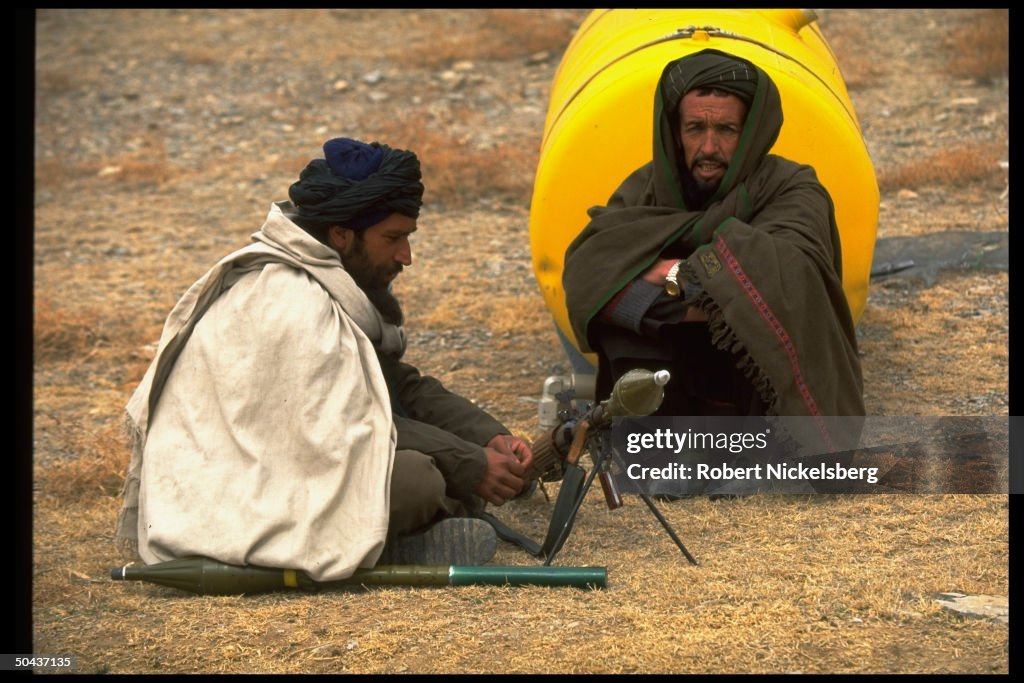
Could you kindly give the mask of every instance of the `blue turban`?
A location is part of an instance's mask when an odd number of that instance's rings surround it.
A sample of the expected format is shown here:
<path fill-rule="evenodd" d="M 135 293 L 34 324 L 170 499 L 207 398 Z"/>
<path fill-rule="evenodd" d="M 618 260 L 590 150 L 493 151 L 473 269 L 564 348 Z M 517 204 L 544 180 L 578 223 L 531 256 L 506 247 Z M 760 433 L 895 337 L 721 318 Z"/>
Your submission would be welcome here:
<path fill-rule="evenodd" d="M 336 225 L 355 230 L 363 230 L 383 220 L 394 212 L 417 218 L 422 201 L 423 188 L 419 161 L 414 153 L 375 142 L 369 144 L 347 138 L 336 138 L 326 142 L 323 147 L 325 158 L 312 160 L 300 174 L 300 179 L 289 188 L 289 196 L 297 208 L 299 221 L 304 227 L 323 228 Z"/>

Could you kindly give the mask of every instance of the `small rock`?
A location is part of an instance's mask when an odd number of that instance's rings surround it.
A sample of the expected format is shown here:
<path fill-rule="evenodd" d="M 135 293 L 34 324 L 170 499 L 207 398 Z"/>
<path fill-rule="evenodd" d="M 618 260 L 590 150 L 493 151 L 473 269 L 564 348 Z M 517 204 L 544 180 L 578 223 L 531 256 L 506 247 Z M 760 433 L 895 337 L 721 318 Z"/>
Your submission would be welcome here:
<path fill-rule="evenodd" d="M 335 92 L 342 92 L 348 89 L 350 85 L 348 81 L 343 79 L 339 79 L 333 83 L 333 88 Z"/>
<path fill-rule="evenodd" d="M 367 73 L 362 78 L 363 82 L 369 84 L 374 84 L 378 83 L 383 80 L 383 74 L 379 70 L 375 70 Z"/>
<path fill-rule="evenodd" d="M 907 189 L 900 189 L 897 193 L 897 198 L 906 200 L 907 199 L 915 199 L 919 196 L 917 193 L 911 190 Z"/>
<path fill-rule="evenodd" d="M 475 68 L 474 62 L 466 60 L 462 60 L 453 64 L 452 69 L 457 72 L 461 72 L 470 71 Z"/>
<path fill-rule="evenodd" d="M 955 98 L 948 103 L 952 106 L 976 106 L 979 102 L 978 98 L 974 97 L 965 97 L 961 98 Z"/>
<path fill-rule="evenodd" d="M 539 51 L 529 56 L 526 61 L 526 65 L 534 65 L 541 64 L 547 62 L 550 58 L 550 53 L 547 51 Z"/>

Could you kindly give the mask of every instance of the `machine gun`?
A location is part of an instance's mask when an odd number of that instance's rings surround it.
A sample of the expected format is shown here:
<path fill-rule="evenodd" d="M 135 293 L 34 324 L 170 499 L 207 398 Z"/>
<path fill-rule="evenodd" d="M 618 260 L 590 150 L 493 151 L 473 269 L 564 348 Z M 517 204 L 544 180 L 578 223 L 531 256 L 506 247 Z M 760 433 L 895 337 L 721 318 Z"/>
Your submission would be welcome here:
<path fill-rule="evenodd" d="M 663 399 L 665 386 L 671 378 L 667 369 L 655 372 L 635 368 L 622 376 L 615 384 L 608 399 L 589 407 L 585 412 L 576 407 L 573 389 L 558 393 L 557 425 L 536 439 L 531 446 L 534 458 L 525 476 L 528 480 L 557 481 L 564 477 L 566 464 L 576 464 L 590 429 L 603 430 L 610 429 L 613 418 L 650 415 L 657 410 Z M 610 473 L 610 468 L 606 467 L 598 473 L 609 509 L 614 510 L 622 505 L 621 497 Z"/>
<path fill-rule="evenodd" d="M 611 429 L 615 417 L 649 416 L 659 408 L 664 397 L 664 386 L 671 380 L 668 370 L 655 371 L 634 369 L 621 376 L 613 387 L 608 399 L 581 409 L 576 406 L 572 390 L 559 393 L 558 424 L 535 440 L 531 447 L 535 458 L 525 476 L 529 481 L 562 481 L 544 544 L 531 548 L 518 536 L 514 540 L 534 554 L 545 557 L 545 565 L 549 565 L 568 537 L 576 515 L 595 477 L 599 478 L 609 510 L 623 506 L 623 501 L 612 474 L 613 464 L 624 469 L 621 458 L 612 446 Z M 639 492 L 641 498 L 691 564 L 698 564 L 647 493 Z M 584 450 L 588 450 L 594 467 L 589 474 L 578 464 Z"/>

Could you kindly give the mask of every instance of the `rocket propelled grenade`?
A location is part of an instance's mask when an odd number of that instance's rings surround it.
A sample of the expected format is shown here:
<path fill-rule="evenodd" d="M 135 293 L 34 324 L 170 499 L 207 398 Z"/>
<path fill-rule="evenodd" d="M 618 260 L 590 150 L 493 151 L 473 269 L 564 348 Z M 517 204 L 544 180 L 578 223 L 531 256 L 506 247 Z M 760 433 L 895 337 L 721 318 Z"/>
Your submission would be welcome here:
<path fill-rule="evenodd" d="M 415 565 L 384 565 L 369 569 L 358 569 L 351 577 L 334 581 L 316 582 L 302 571 L 226 564 L 206 557 L 190 557 L 149 565 L 128 565 L 111 569 L 111 579 L 117 581 L 131 580 L 144 581 L 204 595 L 234 595 L 259 593 L 288 589 L 316 591 L 334 588 L 392 585 L 419 586 L 459 586 L 466 585 L 575 587 L 584 588 L 606 588 L 608 571 L 603 567 Z"/>
<path fill-rule="evenodd" d="M 600 404 L 600 417 L 595 417 L 595 422 L 618 417 L 648 416 L 658 410 L 664 398 L 664 387 L 669 381 L 671 376 L 668 370 L 651 371 L 644 369 L 633 369 L 621 376 L 614 385 L 609 398 Z"/>

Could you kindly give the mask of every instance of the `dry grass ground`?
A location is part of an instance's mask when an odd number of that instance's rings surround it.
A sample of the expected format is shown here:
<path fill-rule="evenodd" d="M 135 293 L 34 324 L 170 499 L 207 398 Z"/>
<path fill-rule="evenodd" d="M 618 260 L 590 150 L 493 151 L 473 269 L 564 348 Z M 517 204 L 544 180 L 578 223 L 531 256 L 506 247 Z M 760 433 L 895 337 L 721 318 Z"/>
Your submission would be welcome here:
<path fill-rule="evenodd" d="M 243 243 L 326 137 L 347 134 L 414 148 L 422 157 L 429 187 L 411 267 L 396 284 L 408 314 L 411 361 L 493 412 L 520 435 L 536 435 L 536 402 L 544 376 L 567 365 L 532 278 L 527 230 L 529 197 L 550 81 L 581 10 L 44 10 L 37 20 L 35 177 L 32 636 L 36 653 L 75 654 L 82 672 L 137 673 L 1006 673 L 1010 667 L 1006 625 L 954 617 L 932 601 L 939 591 L 1009 595 L 1008 495 L 762 496 L 713 502 L 699 498 L 660 505 L 700 565 L 691 567 L 636 498 L 610 513 L 597 491 L 588 497 L 558 564 L 607 566 L 608 590 L 517 588 L 404 589 L 233 597 L 195 597 L 157 586 L 109 582 L 118 489 L 128 453 L 120 434 L 121 410 L 151 359 L 164 317 L 187 286 L 219 257 Z M 931 10 L 825 10 L 820 25 L 839 57 L 883 191 L 878 236 L 938 239 L 948 230 L 1007 231 L 1008 85 L 1005 11 Z M 1008 415 L 1008 272 L 977 269 L 941 272 L 935 282 L 896 277 L 874 282 L 859 330 L 870 415 Z M 536 495 L 498 510 L 499 515 L 535 537 L 542 536 L 551 504 Z M 502 546 L 496 564 L 532 564 L 521 551 Z"/>

